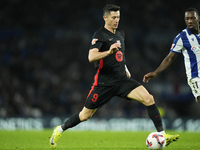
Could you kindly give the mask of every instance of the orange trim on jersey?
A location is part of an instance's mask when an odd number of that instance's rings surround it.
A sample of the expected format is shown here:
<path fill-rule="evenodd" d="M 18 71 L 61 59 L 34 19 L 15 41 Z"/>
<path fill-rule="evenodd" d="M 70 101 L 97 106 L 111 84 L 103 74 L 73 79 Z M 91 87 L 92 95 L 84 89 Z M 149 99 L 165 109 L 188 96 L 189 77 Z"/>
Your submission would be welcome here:
<path fill-rule="evenodd" d="M 88 100 L 88 98 L 92 91 L 93 91 L 94 87 L 98 85 L 98 79 L 100 70 L 103 68 L 103 59 L 101 59 L 99 65 L 99 67 L 96 74 L 94 78 L 94 82 L 88 95 L 87 98 Z"/>

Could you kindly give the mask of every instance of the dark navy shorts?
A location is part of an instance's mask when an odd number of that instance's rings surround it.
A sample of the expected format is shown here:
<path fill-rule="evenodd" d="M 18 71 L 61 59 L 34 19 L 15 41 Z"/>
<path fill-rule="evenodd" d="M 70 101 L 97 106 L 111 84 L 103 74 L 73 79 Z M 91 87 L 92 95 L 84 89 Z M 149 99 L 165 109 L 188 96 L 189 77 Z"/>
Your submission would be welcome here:
<path fill-rule="evenodd" d="M 127 77 L 127 78 L 122 79 L 119 83 L 118 81 L 115 85 L 109 86 L 92 86 L 92 87 L 89 94 L 88 95 L 85 103 L 85 107 L 89 109 L 93 109 L 101 107 L 105 104 L 110 101 L 112 97 L 117 96 L 121 97 L 122 98 L 126 98 L 124 99 L 131 100 L 127 98 L 127 96 L 132 90 L 141 85 L 140 83 L 134 80 Z"/>

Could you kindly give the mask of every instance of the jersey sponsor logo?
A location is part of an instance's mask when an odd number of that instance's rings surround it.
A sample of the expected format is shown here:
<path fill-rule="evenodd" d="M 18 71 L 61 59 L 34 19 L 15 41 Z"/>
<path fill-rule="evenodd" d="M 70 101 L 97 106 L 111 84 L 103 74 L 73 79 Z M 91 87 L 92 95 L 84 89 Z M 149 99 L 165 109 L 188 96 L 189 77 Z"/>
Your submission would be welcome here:
<path fill-rule="evenodd" d="M 93 39 L 91 43 L 92 43 L 92 45 L 96 44 L 96 41 L 99 39 Z"/>
<path fill-rule="evenodd" d="M 176 44 L 172 44 L 171 49 L 173 49 L 175 45 Z"/>
<path fill-rule="evenodd" d="M 117 61 L 120 62 L 123 60 L 123 53 L 121 51 L 117 51 L 116 55 L 115 56 Z"/>
<path fill-rule="evenodd" d="M 195 47 L 191 47 L 192 52 L 193 51 L 196 51 L 197 49 L 197 47 L 193 46 Z"/>

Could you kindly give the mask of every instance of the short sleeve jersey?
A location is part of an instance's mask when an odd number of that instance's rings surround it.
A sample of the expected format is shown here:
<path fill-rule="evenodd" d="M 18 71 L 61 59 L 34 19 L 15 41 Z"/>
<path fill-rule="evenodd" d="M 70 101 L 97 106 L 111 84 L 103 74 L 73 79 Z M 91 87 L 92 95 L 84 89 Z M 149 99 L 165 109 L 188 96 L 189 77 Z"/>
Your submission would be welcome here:
<path fill-rule="evenodd" d="M 200 77 L 200 33 L 196 34 L 192 34 L 188 28 L 186 28 L 180 33 L 176 36 L 173 42 L 171 47 L 171 51 L 177 53 L 182 53 L 184 57 L 184 61 L 187 77 L 189 79 L 196 77 Z"/>
<path fill-rule="evenodd" d="M 94 85 L 97 86 L 107 86 L 112 85 L 119 81 L 123 78 L 126 77 L 125 66 L 125 60 L 124 53 L 125 49 L 124 40 L 124 36 L 125 36 L 124 32 L 118 29 L 117 29 L 115 34 L 114 34 L 103 27 L 102 27 L 94 33 L 90 48 L 91 49 L 95 48 L 99 49 L 100 52 L 108 51 L 109 50 L 111 45 L 115 43 L 119 43 L 121 45 L 121 49 L 120 47 L 119 50 L 108 56 L 96 62 L 94 62 L 95 70 L 96 68 L 96 73 L 94 79 Z"/>

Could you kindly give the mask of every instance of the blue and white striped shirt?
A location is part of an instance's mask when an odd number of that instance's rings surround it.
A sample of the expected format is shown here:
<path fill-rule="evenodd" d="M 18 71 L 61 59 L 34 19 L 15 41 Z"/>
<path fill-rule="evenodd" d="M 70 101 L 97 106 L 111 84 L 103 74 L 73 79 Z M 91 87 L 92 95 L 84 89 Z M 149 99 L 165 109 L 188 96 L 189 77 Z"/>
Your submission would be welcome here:
<path fill-rule="evenodd" d="M 182 53 L 184 57 L 184 60 L 186 72 L 187 78 L 190 79 L 196 77 L 200 77 L 200 33 L 196 34 L 192 34 L 189 30 L 190 29 L 186 28 L 180 33 L 176 36 L 172 44 L 171 49 L 170 51 L 173 52 L 178 53 Z"/>

